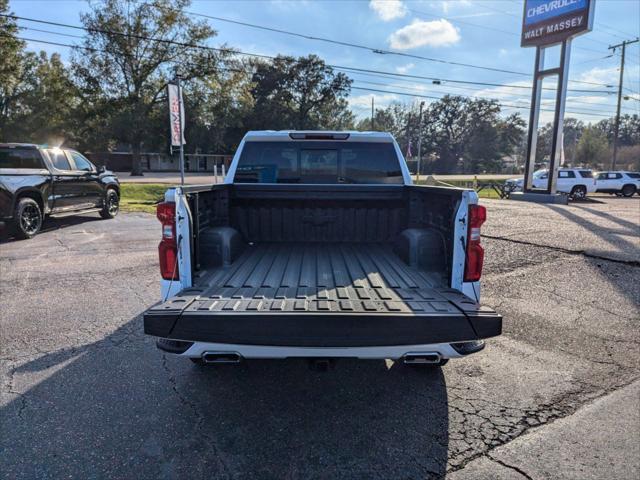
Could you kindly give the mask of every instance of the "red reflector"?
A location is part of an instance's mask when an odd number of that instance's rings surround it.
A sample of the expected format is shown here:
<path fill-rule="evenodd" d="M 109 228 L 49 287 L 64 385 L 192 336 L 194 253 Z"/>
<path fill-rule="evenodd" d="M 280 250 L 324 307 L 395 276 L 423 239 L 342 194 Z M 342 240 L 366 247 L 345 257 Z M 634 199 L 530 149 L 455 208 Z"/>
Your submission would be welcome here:
<path fill-rule="evenodd" d="M 159 221 L 164 224 L 175 224 L 175 202 L 162 202 L 157 204 L 157 210 L 156 214 Z"/>
<path fill-rule="evenodd" d="M 469 205 L 469 220 L 467 240 L 466 262 L 465 266 L 464 281 L 477 281 L 481 278 L 484 256 L 484 251 L 481 245 L 481 236 L 480 232 L 482 224 L 486 221 L 486 207 L 478 205 Z"/>
<path fill-rule="evenodd" d="M 486 220 L 486 207 L 479 205 L 470 205 L 469 210 L 469 223 L 471 228 L 480 228 Z"/>
<path fill-rule="evenodd" d="M 177 263 L 177 249 L 174 241 L 162 240 L 158 246 L 159 254 L 159 260 L 161 275 L 164 280 L 179 280 L 179 271 Z"/>

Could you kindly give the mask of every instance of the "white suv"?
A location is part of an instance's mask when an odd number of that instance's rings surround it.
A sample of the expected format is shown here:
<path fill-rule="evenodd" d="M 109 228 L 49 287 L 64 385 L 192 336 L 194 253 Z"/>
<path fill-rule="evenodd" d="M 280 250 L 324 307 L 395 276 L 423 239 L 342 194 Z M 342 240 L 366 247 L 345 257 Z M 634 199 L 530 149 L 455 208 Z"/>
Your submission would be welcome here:
<path fill-rule="evenodd" d="M 558 192 L 567 193 L 573 199 L 584 199 L 588 193 L 594 193 L 596 190 L 596 182 L 592 170 L 580 168 L 561 168 L 558 170 L 557 189 Z M 548 170 L 545 169 L 534 172 L 533 177 L 533 188 L 546 188 L 548 181 Z M 513 191 L 522 191 L 524 181 L 522 178 L 506 180 L 505 184 Z"/>
<path fill-rule="evenodd" d="M 601 172 L 597 174 L 597 192 L 615 194 L 619 196 L 632 197 L 636 193 L 640 194 L 640 173 L 636 172 L 614 171 L 610 171 L 606 172 Z"/>

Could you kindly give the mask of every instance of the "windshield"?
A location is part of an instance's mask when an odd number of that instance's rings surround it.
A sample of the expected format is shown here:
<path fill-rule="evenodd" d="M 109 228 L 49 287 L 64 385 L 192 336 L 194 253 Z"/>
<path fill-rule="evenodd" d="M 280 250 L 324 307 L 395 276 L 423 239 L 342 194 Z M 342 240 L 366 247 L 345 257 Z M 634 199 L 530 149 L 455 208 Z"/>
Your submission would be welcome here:
<path fill-rule="evenodd" d="M 534 178 L 538 179 L 547 177 L 547 170 L 539 170 L 535 172 L 534 171 L 533 178 Z"/>
<path fill-rule="evenodd" d="M 331 141 L 284 141 L 266 142 L 247 142 L 244 146 L 238 164 L 234 179 L 236 183 L 293 183 L 316 184 L 353 183 L 364 184 L 403 184 L 403 179 L 399 161 L 392 143 L 339 142 Z"/>

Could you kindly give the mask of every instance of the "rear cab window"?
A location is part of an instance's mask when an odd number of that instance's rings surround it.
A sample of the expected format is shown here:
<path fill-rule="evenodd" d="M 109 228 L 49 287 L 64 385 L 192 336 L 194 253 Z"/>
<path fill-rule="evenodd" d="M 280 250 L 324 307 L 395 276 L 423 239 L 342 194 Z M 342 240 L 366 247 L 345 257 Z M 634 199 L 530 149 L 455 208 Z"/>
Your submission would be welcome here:
<path fill-rule="evenodd" d="M 593 178 L 593 172 L 589 170 L 579 170 L 579 175 L 583 178 Z"/>
<path fill-rule="evenodd" d="M 403 177 L 398 158 L 393 143 L 317 141 L 249 141 L 245 143 L 239 159 L 234 179 L 238 183 L 287 183 L 320 184 L 355 183 L 366 184 L 403 184 Z"/>
<path fill-rule="evenodd" d="M 6 147 L 0 147 L 0 169 L 44 169 L 45 167 L 40 153 L 36 148 Z"/>

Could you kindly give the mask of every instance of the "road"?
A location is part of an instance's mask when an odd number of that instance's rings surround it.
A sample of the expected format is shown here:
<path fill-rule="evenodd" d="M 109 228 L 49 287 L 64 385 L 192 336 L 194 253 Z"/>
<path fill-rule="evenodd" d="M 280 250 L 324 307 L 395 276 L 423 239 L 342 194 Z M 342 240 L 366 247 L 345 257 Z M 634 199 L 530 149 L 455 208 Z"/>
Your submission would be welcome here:
<path fill-rule="evenodd" d="M 640 199 L 605 198 L 602 203 L 549 206 L 486 199 L 490 219 L 483 229 L 486 258 L 482 301 L 504 314 L 504 335 L 491 341 L 482 353 L 429 372 L 381 362 L 341 361 L 331 372 L 311 372 L 303 361 L 254 361 L 238 367 L 199 368 L 185 360 L 162 354 L 142 332 L 141 312 L 158 300 L 157 245 L 161 230 L 153 215 L 123 214 L 109 221 L 90 216 L 49 221 L 45 232 L 31 240 L 0 243 L 0 383 L 0 479 L 92 478 L 192 478 L 409 478 L 602 478 L 636 478 L 639 472 L 639 405 Z"/>

